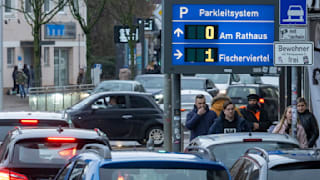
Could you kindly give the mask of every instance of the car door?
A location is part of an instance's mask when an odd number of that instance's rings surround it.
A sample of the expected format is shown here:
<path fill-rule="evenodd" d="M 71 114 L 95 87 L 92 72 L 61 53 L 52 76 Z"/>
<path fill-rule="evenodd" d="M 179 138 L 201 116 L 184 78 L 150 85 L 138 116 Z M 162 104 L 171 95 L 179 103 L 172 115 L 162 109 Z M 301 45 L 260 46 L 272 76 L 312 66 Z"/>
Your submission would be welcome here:
<path fill-rule="evenodd" d="M 157 120 L 157 119 L 161 119 L 160 109 L 157 109 L 156 104 L 152 103 L 150 99 L 145 96 L 141 95 L 130 95 L 129 98 L 129 107 L 126 112 L 132 116 L 127 122 L 127 123 L 130 128 L 130 136 L 135 138 L 136 139 L 141 139 L 141 135 L 145 135 L 146 131 L 150 126 L 151 124 L 155 125 L 156 124 L 160 124 Z"/>
<path fill-rule="evenodd" d="M 98 127 L 104 132 L 105 132 L 110 139 L 127 139 L 128 129 L 125 119 L 129 117 L 127 113 L 126 112 L 127 106 L 126 95 L 120 94 L 108 94 L 103 97 L 106 104 L 106 108 L 100 108 L 96 109 L 93 113 L 95 118 L 99 119 L 99 123 Z M 111 104 L 110 101 L 112 98 L 116 98 L 116 104 Z"/>

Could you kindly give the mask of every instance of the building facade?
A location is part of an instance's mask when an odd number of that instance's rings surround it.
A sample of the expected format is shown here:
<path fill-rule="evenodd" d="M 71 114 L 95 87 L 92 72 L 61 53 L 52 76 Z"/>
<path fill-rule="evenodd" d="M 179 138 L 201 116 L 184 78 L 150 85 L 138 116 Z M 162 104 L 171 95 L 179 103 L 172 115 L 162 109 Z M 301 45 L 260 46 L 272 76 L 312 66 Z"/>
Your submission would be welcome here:
<path fill-rule="evenodd" d="M 78 22 L 73 17 L 68 6 L 64 6 L 54 17 L 50 22 L 42 26 L 41 31 L 41 82 L 42 86 L 62 86 L 76 84 L 77 78 L 80 68 L 86 69 L 86 38 Z M 26 20 L 24 14 L 10 8 L 4 7 L 3 20 L 3 75 L 4 79 L 3 86 L 5 88 L 13 88 L 13 83 L 12 74 L 14 66 L 21 68 L 26 63 L 29 67 L 34 64 L 33 43 L 32 29 Z M 31 6 L 27 2 L 29 1 L 15 0 L 4 0 L 6 6 L 21 9 L 21 2 L 25 3 L 24 6 L 25 10 L 32 15 Z M 44 13 L 48 12 L 56 6 L 55 1 L 51 0 L 44 0 L 44 4 L 43 7 Z M 83 17 L 86 17 L 86 7 L 81 1 L 79 5 L 79 10 Z"/>

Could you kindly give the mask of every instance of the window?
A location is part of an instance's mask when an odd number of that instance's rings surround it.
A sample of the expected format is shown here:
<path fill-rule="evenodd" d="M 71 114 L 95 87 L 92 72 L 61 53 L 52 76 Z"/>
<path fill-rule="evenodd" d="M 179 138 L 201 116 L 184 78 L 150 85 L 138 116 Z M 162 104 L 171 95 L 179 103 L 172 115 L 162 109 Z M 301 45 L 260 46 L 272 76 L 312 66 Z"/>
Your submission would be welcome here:
<path fill-rule="evenodd" d="M 49 65 L 50 61 L 49 63 L 50 56 L 49 49 L 50 51 L 49 47 L 44 47 L 44 64 L 45 66 L 49 66 Z"/>
<path fill-rule="evenodd" d="M 12 1 L 10 0 L 5 0 L 5 13 L 8 13 L 12 12 L 12 8 L 11 10 L 12 5 Z"/>
<path fill-rule="evenodd" d="M 14 63 L 14 56 L 15 56 L 14 52 L 14 48 L 7 48 L 7 65 L 13 65 Z"/>
<path fill-rule="evenodd" d="M 83 171 L 86 166 L 85 162 L 80 161 L 76 162 L 76 163 L 73 169 L 72 170 L 71 175 L 70 173 L 70 178 L 68 179 L 73 180 L 77 180 L 82 179 L 81 177 L 83 173 Z"/>
<path fill-rule="evenodd" d="M 28 13 L 32 12 L 31 11 L 31 0 L 25 0 L 25 11 Z"/>
<path fill-rule="evenodd" d="M 49 0 L 45 0 L 44 3 L 44 11 L 46 12 L 50 11 L 50 1 Z"/>
<path fill-rule="evenodd" d="M 72 167 L 72 163 L 69 163 L 58 176 L 57 180 L 64 180 L 65 178 L 65 177 L 69 171 Z"/>
<path fill-rule="evenodd" d="M 142 97 L 136 96 L 130 96 L 130 100 L 131 108 L 153 108 L 152 104 L 146 99 Z"/>

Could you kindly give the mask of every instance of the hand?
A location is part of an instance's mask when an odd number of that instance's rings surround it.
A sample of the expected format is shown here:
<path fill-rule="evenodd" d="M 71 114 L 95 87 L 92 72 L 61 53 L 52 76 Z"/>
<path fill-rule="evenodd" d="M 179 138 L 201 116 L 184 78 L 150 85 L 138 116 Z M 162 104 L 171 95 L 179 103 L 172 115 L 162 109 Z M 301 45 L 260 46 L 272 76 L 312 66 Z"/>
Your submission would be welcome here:
<path fill-rule="evenodd" d="M 206 113 L 206 109 L 203 107 L 199 109 L 198 110 L 197 114 L 200 115 L 202 115 Z"/>
<path fill-rule="evenodd" d="M 253 125 L 253 130 L 255 130 L 259 129 L 259 123 L 254 122 Z"/>

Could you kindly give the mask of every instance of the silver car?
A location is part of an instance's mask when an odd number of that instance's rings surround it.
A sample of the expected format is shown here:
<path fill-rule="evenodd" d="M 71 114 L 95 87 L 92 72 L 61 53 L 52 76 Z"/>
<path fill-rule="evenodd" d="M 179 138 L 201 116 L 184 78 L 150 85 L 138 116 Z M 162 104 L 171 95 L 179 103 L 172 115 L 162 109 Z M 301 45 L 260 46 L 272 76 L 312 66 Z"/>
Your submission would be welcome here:
<path fill-rule="evenodd" d="M 288 150 L 266 151 L 260 148 L 251 148 L 246 151 L 244 155 L 240 157 L 232 167 L 230 171 L 233 178 L 235 180 L 251 179 L 256 180 L 284 180 L 282 179 L 299 180 L 303 179 L 310 180 L 318 180 L 320 176 L 320 153 L 319 149 L 315 149 L 303 150 L 302 149 Z"/>
<path fill-rule="evenodd" d="M 299 144 L 296 139 L 288 135 L 276 134 L 257 132 L 248 132 L 246 133 L 238 133 L 220 134 L 216 134 L 201 136 L 199 136 L 192 140 L 189 144 L 185 149 L 185 153 L 191 153 L 198 154 L 202 156 L 216 161 L 220 161 L 225 164 L 226 167 L 230 168 L 239 157 L 244 154 L 247 149 L 254 147 L 258 147 L 263 148 L 267 150 L 290 149 L 295 148 L 299 148 Z"/>

